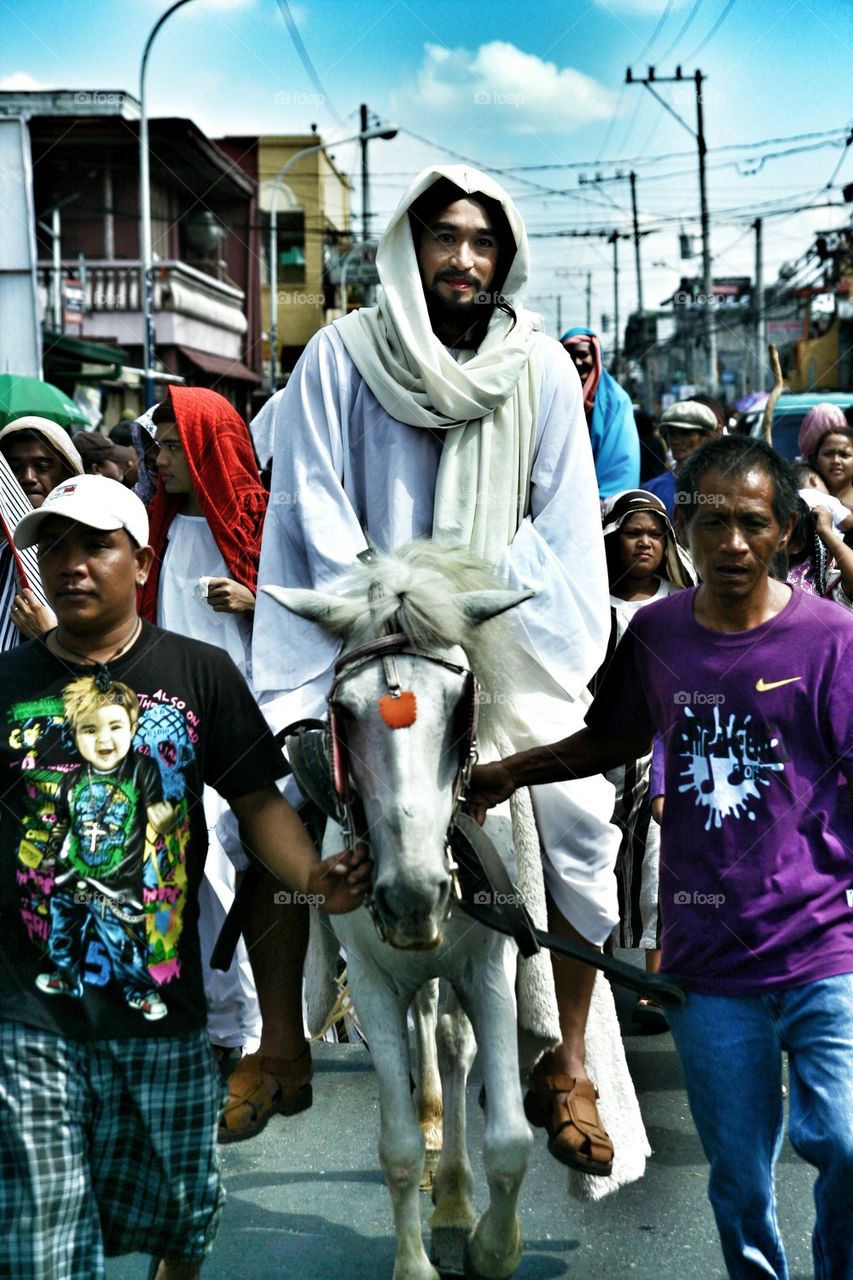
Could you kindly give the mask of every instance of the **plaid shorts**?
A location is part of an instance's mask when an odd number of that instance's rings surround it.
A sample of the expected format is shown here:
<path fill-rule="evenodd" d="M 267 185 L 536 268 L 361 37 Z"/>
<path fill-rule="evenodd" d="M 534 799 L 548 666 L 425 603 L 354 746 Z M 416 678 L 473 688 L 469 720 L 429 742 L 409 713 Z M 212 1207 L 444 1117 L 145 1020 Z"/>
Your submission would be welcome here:
<path fill-rule="evenodd" d="M 181 1037 L 82 1042 L 0 1018 L 0 1277 L 4 1280 L 102 1280 L 105 1256 L 135 1252 L 184 1261 L 201 1260 L 211 1249 L 224 1203 L 216 1137 L 224 1090 L 204 1031 Z"/>

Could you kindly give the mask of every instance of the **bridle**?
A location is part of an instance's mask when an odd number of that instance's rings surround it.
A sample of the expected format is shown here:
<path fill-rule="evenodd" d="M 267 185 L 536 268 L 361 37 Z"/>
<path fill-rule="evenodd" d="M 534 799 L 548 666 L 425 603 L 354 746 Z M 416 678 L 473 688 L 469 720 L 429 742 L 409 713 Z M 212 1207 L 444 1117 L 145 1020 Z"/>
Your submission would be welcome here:
<path fill-rule="evenodd" d="M 477 732 L 479 688 L 475 675 L 468 667 L 414 647 L 406 633 L 394 631 L 343 654 L 335 664 L 334 679 L 328 698 L 333 790 L 337 820 L 343 831 L 347 848 L 358 842 L 369 843 L 363 806 L 352 782 L 346 734 L 340 710 L 340 688 L 347 679 L 374 662 L 382 661 L 385 687 L 390 698 L 396 700 L 411 692 L 401 689 L 396 661 L 397 657 L 410 657 L 438 665 L 465 678 L 465 691 L 459 707 L 462 713 L 459 762 L 454 778 L 451 814 L 445 838 L 445 856 L 454 896 L 461 899 L 457 864 L 451 847 L 451 837 L 461 805 L 464 801 L 471 771 L 477 759 Z M 371 894 L 364 899 L 380 934 L 384 938 L 384 929 Z M 404 731 L 405 725 L 399 728 L 388 727 L 388 732 Z"/>

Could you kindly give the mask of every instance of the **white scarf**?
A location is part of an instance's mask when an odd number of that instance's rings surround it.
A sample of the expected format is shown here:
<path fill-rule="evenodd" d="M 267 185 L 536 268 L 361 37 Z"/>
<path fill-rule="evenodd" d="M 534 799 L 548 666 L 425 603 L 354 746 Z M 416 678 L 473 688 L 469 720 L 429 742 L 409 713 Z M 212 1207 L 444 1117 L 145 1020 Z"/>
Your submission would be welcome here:
<path fill-rule="evenodd" d="M 392 417 L 409 425 L 445 432 L 434 501 L 433 537 L 443 542 L 465 546 L 494 563 L 512 540 L 526 514 L 532 457 L 536 435 L 540 370 L 537 358 L 540 318 L 519 305 L 528 272 L 528 246 L 523 220 L 506 192 L 485 174 L 462 166 L 437 166 L 422 172 L 404 195 L 382 239 L 376 258 L 381 287 L 376 308 L 362 309 L 335 323 L 348 353 L 376 399 Z M 408 215 L 411 204 L 440 178 L 447 178 L 468 195 L 479 192 L 501 203 L 516 241 L 516 252 L 501 292 L 517 314 L 517 323 L 495 308 L 485 338 L 476 351 L 461 351 L 456 359 L 432 331 Z"/>

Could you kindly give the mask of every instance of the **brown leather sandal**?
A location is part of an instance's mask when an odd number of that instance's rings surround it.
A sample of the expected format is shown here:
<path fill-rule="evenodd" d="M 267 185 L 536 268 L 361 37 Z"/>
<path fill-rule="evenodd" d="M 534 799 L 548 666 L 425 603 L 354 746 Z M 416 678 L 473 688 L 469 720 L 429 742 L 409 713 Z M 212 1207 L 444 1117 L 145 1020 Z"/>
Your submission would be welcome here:
<path fill-rule="evenodd" d="M 274 1114 L 294 1115 L 310 1107 L 313 1100 L 311 1082 L 313 1071 L 308 1044 L 296 1059 L 291 1060 L 254 1054 L 243 1057 L 228 1079 L 229 1096 L 219 1122 L 218 1141 L 224 1144 L 250 1139 L 260 1133 Z"/>
<path fill-rule="evenodd" d="M 561 1075 L 534 1078 L 524 1100 L 525 1113 L 529 1122 L 536 1127 L 545 1128 L 548 1134 L 548 1151 L 562 1164 L 592 1175 L 607 1176 L 612 1172 L 614 1149 L 612 1141 L 603 1126 L 597 1107 L 598 1093 L 592 1082 Z"/>

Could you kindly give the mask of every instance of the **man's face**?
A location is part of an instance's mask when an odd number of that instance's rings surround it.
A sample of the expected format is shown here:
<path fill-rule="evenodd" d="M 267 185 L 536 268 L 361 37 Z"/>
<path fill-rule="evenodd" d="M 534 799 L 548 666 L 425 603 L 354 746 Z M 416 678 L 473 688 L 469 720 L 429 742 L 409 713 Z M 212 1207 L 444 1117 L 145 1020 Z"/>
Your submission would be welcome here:
<path fill-rule="evenodd" d="M 706 472 L 698 484 L 696 510 L 686 527 L 688 546 L 705 590 L 718 601 L 742 604 L 764 589 L 771 561 L 776 551 L 787 544 L 794 522 L 793 516 L 783 530 L 773 510 L 774 481 L 764 470 L 756 468 L 734 477 L 716 470 Z"/>
<path fill-rule="evenodd" d="M 694 430 L 672 427 L 665 427 L 671 453 L 676 464 L 680 463 L 700 445 L 710 439 L 710 434 L 700 430 Z"/>
<path fill-rule="evenodd" d="M 594 367 L 594 360 L 593 349 L 591 343 L 571 342 L 566 349 L 576 368 L 582 383 L 592 374 Z"/>
<path fill-rule="evenodd" d="M 61 624 L 73 632 L 91 634 L 94 638 L 135 618 L 136 588 L 145 582 L 153 554 L 150 548 L 136 548 L 125 530 L 100 531 L 64 517 L 50 515 L 39 530 L 38 560 L 46 595 Z"/>
<path fill-rule="evenodd" d="M 45 444 L 40 441 L 16 438 L 12 436 L 2 442 L 2 451 L 33 508 L 40 508 L 49 492 L 66 478 L 69 471 L 58 456 Z"/>
<path fill-rule="evenodd" d="M 129 753 L 132 735 L 128 712 L 122 707 L 113 705 L 98 707 L 80 716 L 75 727 L 74 735 L 75 743 L 81 757 L 95 769 L 103 772 L 113 770 Z"/>
<path fill-rule="evenodd" d="M 459 312 L 476 305 L 477 295 L 488 291 L 495 275 L 499 252 L 498 240 L 484 207 L 474 199 L 465 198 L 450 204 L 423 228 L 417 242 L 417 259 L 426 296 L 440 303 L 444 308 Z"/>
<path fill-rule="evenodd" d="M 159 448 L 156 463 L 159 479 L 166 492 L 172 495 L 185 495 L 195 492 L 186 455 L 176 424 L 172 422 L 161 422 L 157 427 L 156 441 Z"/>

